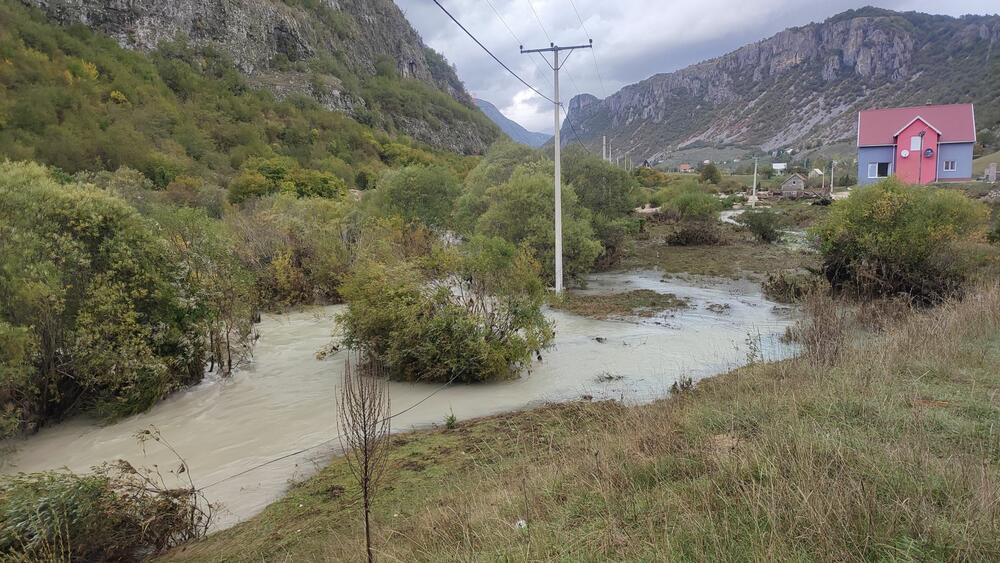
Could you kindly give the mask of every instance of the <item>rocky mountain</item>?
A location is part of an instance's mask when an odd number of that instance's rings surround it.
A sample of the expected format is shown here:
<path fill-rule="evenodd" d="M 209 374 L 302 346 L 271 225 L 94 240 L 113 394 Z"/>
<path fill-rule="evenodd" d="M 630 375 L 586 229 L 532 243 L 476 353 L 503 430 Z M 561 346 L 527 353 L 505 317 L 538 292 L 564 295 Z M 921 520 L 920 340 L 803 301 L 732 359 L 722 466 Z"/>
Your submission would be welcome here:
<path fill-rule="evenodd" d="M 392 0 L 20 0 L 45 12 L 49 18 L 63 24 L 83 24 L 110 36 L 126 48 L 150 52 L 164 42 L 182 40 L 198 46 L 218 49 L 229 56 L 254 85 L 271 90 L 279 99 L 302 94 L 315 98 L 330 110 L 345 111 L 364 122 L 407 135 L 437 147 L 464 153 L 482 153 L 499 132 L 478 112 L 453 69 L 442 56 L 427 47 Z M 407 100 L 378 91 L 367 80 L 387 73 L 425 87 L 424 99 L 442 91 L 470 111 L 468 116 L 451 108 L 446 115 L 428 109 L 425 104 L 414 104 L 412 87 Z"/>
<path fill-rule="evenodd" d="M 478 108 L 506 134 L 516 142 L 536 148 L 541 147 L 551 139 L 552 135 L 534 132 L 528 130 L 516 122 L 508 118 L 493 104 L 485 100 L 475 98 L 474 101 Z"/>
<path fill-rule="evenodd" d="M 608 135 L 617 151 L 632 150 L 633 160 L 656 159 L 673 150 L 706 146 L 745 146 L 765 149 L 798 148 L 855 139 L 857 111 L 862 108 L 933 103 L 974 102 L 979 128 L 1000 129 L 1000 16 L 965 16 L 960 18 L 868 8 L 841 13 L 823 22 L 790 29 L 717 58 L 670 73 L 659 74 L 627 87 L 603 100 L 584 93 L 569 102 L 569 116 L 586 145 L 599 152 L 602 135 Z M 575 140 L 568 124 L 564 124 L 563 137 L 568 142 Z"/>

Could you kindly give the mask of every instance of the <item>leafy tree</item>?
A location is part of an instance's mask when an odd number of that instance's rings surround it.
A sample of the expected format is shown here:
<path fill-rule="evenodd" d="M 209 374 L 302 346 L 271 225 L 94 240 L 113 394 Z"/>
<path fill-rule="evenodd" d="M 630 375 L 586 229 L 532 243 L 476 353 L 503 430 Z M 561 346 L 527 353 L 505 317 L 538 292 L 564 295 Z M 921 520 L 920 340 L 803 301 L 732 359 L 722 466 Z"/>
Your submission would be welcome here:
<path fill-rule="evenodd" d="M 459 181 L 453 172 L 442 166 L 428 166 L 412 165 L 404 168 L 385 172 L 379 181 L 377 190 L 370 197 L 370 207 L 374 213 L 386 215 L 398 215 L 409 221 L 419 221 L 430 227 L 444 227 L 450 223 L 456 199 L 460 191 Z"/>
<path fill-rule="evenodd" d="M 720 182 L 722 178 L 721 173 L 717 166 L 713 163 L 707 163 L 702 169 L 700 175 L 701 181 L 716 184 Z"/>
<path fill-rule="evenodd" d="M 477 222 L 476 233 L 488 236 L 497 236 L 516 244 L 530 247 L 543 265 L 543 271 L 547 279 L 554 280 L 554 234 L 553 183 L 547 169 L 548 164 L 519 167 L 509 181 L 487 191 L 489 205 Z M 590 211 L 579 205 L 576 195 L 571 186 L 564 185 L 562 194 L 563 218 L 564 272 L 568 278 L 579 277 L 589 272 L 602 250 L 600 242 L 594 239 Z"/>
<path fill-rule="evenodd" d="M 545 161 L 541 152 L 508 140 L 501 140 L 494 144 L 465 179 L 464 190 L 456 202 L 455 221 L 456 228 L 467 233 L 474 231 L 476 223 L 489 206 L 490 202 L 487 193 L 491 188 L 509 181 L 517 167 Z"/>
<path fill-rule="evenodd" d="M 636 205 L 638 186 L 637 181 L 627 172 L 608 163 L 576 146 L 567 149 L 563 159 L 563 180 L 572 185 L 581 205 L 585 207 L 595 214 L 602 214 L 609 219 L 628 215 Z"/>
<path fill-rule="evenodd" d="M 121 200 L 88 185 L 59 184 L 39 165 L 0 163 L 0 322 L 5 326 L 5 374 L 19 374 L 18 384 L 2 398 L 6 417 L 16 416 L 22 425 L 35 423 L 79 404 L 107 417 L 118 417 L 145 409 L 174 389 L 201 378 L 204 353 L 202 334 L 204 317 L 188 283 L 176 274 L 167 245 L 158 238 L 152 224 Z M 30 350 L 32 369 L 27 379 L 23 379 L 24 350 Z"/>

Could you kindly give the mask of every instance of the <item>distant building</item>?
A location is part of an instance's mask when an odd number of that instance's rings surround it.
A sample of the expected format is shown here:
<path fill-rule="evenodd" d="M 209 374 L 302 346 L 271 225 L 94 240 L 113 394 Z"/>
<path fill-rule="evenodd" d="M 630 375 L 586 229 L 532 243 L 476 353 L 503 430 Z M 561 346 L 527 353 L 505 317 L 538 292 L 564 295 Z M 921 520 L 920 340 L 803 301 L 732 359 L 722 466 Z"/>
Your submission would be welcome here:
<path fill-rule="evenodd" d="M 791 174 L 781 185 L 781 193 L 783 197 L 796 198 L 804 194 L 805 190 L 806 179 L 799 174 Z"/>
<path fill-rule="evenodd" d="M 691 164 L 686 163 L 682 163 L 677 166 L 677 168 L 678 172 L 687 173 L 692 172 L 693 168 Z"/>
<path fill-rule="evenodd" d="M 809 173 L 809 178 L 813 178 L 822 177 L 824 176 L 824 172 L 822 170 L 814 168 Z"/>
<path fill-rule="evenodd" d="M 776 173 L 782 174 L 787 171 L 787 163 L 772 163 L 772 170 Z"/>
<path fill-rule="evenodd" d="M 863 111 L 859 113 L 858 132 L 858 179 L 860 184 L 869 184 L 894 174 L 907 183 L 926 184 L 938 181 L 958 181 L 972 179 L 973 147 L 976 141 L 974 109 L 972 104 L 952 104 L 948 105 L 931 105 Z"/>

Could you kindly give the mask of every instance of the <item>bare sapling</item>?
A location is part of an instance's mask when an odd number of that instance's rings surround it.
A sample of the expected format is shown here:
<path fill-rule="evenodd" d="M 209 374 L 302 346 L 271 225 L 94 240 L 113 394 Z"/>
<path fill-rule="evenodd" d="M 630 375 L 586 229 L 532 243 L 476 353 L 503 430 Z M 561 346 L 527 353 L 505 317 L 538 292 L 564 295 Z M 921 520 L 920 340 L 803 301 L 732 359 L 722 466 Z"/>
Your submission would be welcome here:
<path fill-rule="evenodd" d="M 371 533 L 371 507 L 379 482 L 387 467 L 390 426 L 390 403 L 384 366 L 379 361 L 357 354 L 352 365 L 351 358 L 345 360 L 344 379 L 338 399 L 340 431 L 340 439 L 351 473 L 357 481 L 361 492 L 367 561 L 374 561 Z"/>

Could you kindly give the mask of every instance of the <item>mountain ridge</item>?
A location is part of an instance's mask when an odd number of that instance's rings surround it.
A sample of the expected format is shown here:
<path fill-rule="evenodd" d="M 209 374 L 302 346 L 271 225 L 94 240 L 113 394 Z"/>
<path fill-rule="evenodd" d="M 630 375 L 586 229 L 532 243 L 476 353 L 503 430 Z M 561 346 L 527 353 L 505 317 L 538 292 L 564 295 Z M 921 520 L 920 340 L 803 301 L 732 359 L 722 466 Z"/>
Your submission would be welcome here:
<path fill-rule="evenodd" d="M 1000 16 L 965 16 L 957 18 L 871 8 L 842 12 L 824 21 L 791 28 L 725 54 L 672 72 L 658 74 L 623 88 L 603 101 L 587 93 L 574 97 L 568 105 L 569 117 L 580 137 L 566 124 L 562 127 L 566 142 L 580 140 L 593 150 L 600 150 L 601 135 L 608 135 L 617 149 L 633 151 L 633 160 L 655 160 L 672 150 L 690 147 L 739 145 L 770 150 L 851 140 L 856 132 L 856 110 L 874 106 L 964 102 L 975 102 L 980 125 L 991 129 L 1000 126 L 1000 57 L 993 56 L 1000 47 Z"/>
<path fill-rule="evenodd" d="M 489 118 L 506 134 L 514 141 L 535 148 L 541 147 L 552 139 L 552 135 L 529 131 L 521 125 L 505 116 L 495 105 L 490 102 L 478 98 L 474 98 L 474 102 L 485 115 Z"/>

